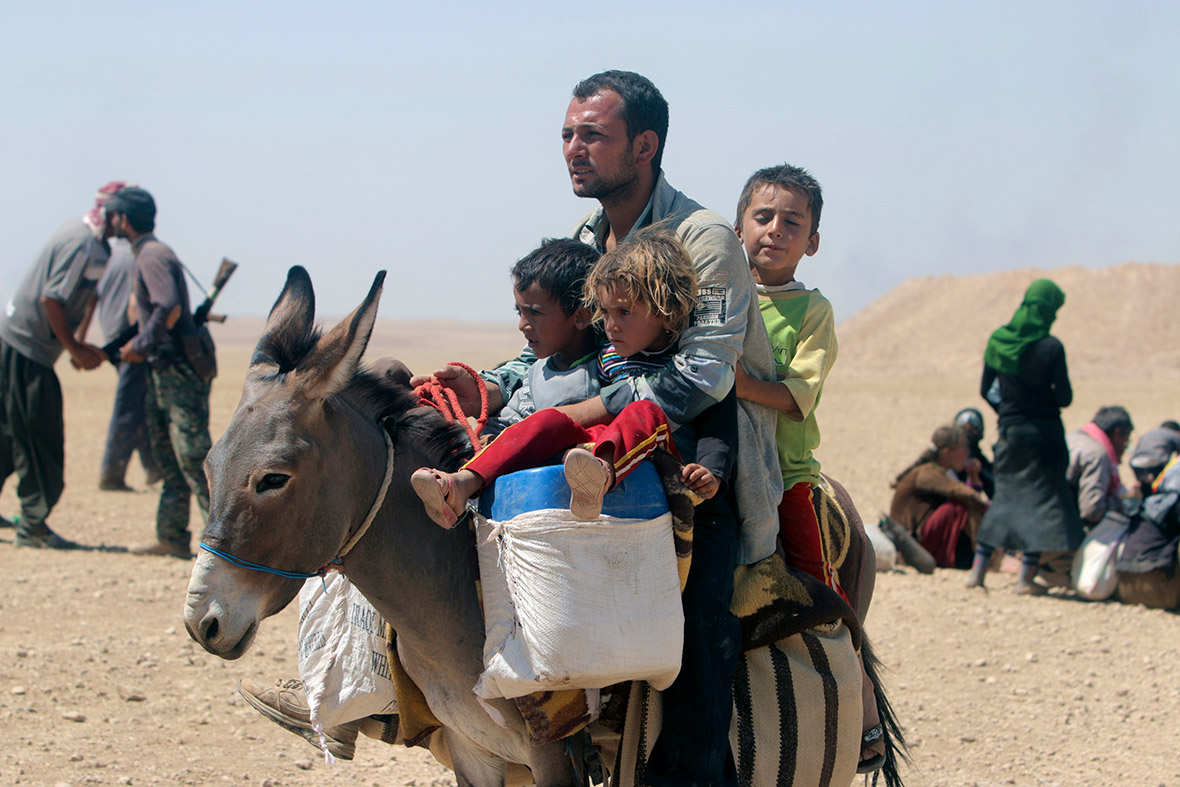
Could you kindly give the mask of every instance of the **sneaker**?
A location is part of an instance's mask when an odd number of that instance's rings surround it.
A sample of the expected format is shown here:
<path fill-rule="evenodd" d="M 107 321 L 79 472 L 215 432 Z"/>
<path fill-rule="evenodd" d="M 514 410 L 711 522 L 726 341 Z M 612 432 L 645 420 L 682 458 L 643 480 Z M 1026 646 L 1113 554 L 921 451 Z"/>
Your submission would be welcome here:
<path fill-rule="evenodd" d="M 191 559 L 193 555 L 187 546 L 159 541 L 150 542 L 132 546 L 127 549 L 130 554 L 149 556 L 169 556 L 184 559 Z"/>
<path fill-rule="evenodd" d="M 19 531 L 15 534 L 13 543 L 17 547 L 22 547 L 44 549 L 69 550 L 81 549 L 81 545 L 60 536 L 52 531 L 47 529 L 43 534 L 31 534 Z"/>
<path fill-rule="evenodd" d="M 161 470 L 146 471 L 145 484 L 149 486 L 155 485 L 161 481 L 163 476 Z"/>
<path fill-rule="evenodd" d="M 276 724 L 304 738 L 316 748 L 320 748 L 320 735 L 313 729 L 310 718 L 310 711 L 301 679 L 277 680 L 274 686 L 266 686 L 252 679 L 246 679 L 239 682 L 239 693 L 251 706 Z M 335 758 L 352 761 L 355 753 L 355 743 L 360 724 L 359 720 L 325 729 L 324 734 L 327 749 Z"/>
<path fill-rule="evenodd" d="M 101 480 L 98 485 L 100 491 L 134 492 L 134 489 L 126 484 L 124 480 Z"/>
<path fill-rule="evenodd" d="M 8 519 L 0 515 L 0 528 L 15 528 L 16 526 L 15 522 Z"/>
<path fill-rule="evenodd" d="M 571 499 L 569 507 L 574 516 L 582 520 L 594 520 L 600 516 L 605 494 L 610 489 L 612 477 L 612 468 L 603 460 L 584 448 L 572 448 L 566 454 L 563 462 L 565 478 L 571 490 Z"/>

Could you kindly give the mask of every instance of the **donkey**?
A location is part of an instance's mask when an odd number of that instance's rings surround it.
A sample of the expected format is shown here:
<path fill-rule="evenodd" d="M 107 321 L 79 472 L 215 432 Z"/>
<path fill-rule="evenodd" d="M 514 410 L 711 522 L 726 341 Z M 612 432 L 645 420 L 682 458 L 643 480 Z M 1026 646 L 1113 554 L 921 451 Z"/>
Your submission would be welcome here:
<path fill-rule="evenodd" d="M 335 561 L 398 633 L 398 656 L 443 725 L 459 785 L 502 786 L 507 762 L 526 764 L 540 785 L 579 784 L 562 743 L 532 746 L 521 717 L 509 700 L 490 701 L 505 727 L 496 722 L 471 691 L 482 670 L 483 622 L 476 593 L 472 535 L 463 528 L 443 530 L 431 522 L 408 484 L 411 471 L 424 465 L 455 469 L 471 450 L 460 429 L 416 405 L 408 390 L 393 391 L 357 368 L 374 324 L 385 273 L 379 273 L 361 307 L 324 336 L 314 326 L 314 293 L 306 270 L 294 267 L 273 309 L 253 356 L 240 403 L 226 431 L 205 460 L 212 495 L 209 521 L 188 590 L 184 621 L 191 636 L 211 653 L 232 660 L 246 653 L 262 620 L 282 610 L 299 592 L 304 578 Z M 367 520 L 373 524 L 344 556 L 344 546 Z M 244 564 L 272 567 L 276 572 L 246 568 Z"/>
<path fill-rule="evenodd" d="M 230 660 L 246 653 L 262 620 L 282 610 L 297 595 L 305 579 L 331 567 L 341 569 L 396 631 L 399 659 L 438 719 L 460 786 L 502 787 L 508 764 L 527 765 L 536 784 L 556 787 L 583 784 L 563 742 L 533 745 L 515 704 L 508 700 L 479 701 L 472 690 L 481 673 L 484 625 L 477 596 L 473 537 L 467 528 L 441 529 L 430 520 L 410 486 L 410 472 L 422 465 L 454 470 L 472 453 L 462 429 L 417 403 L 406 387 L 393 387 L 358 366 L 373 327 L 385 273 L 379 273 L 362 305 L 325 335 L 314 327 L 314 293 L 305 269 L 293 267 L 251 359 L 240 402 L 230 424 L 205 461 L 211 492 L 210 516 L 188 589 L 184 620 L 191 636 L 209 652 Z M 843 639 L 821 647 L 821 637 L 807 635 L 809 649 L 826 647 L 859 675 L 845 629 Z M 761 699 L 776 722 L 787 698 L 773 676 Z M 848 561 L 865 606 L 871 593 L 872 567 Z M 749 742 L 755 726 L 748 710 L 736 715 L 739 738 Z M 777 651 L 761 656 L 769 673 L 782 673 L 785 656 Z M 759 765 L 748 750 L 738 763 L 748 784 Z M 853 722 L 859 730 L 859 684 L 854 684 L 851 699 L 857 706 Z M 823 718 L 817 748 L 824 749 Z M 823 707 L 803 695 L 800 702 Z"/>

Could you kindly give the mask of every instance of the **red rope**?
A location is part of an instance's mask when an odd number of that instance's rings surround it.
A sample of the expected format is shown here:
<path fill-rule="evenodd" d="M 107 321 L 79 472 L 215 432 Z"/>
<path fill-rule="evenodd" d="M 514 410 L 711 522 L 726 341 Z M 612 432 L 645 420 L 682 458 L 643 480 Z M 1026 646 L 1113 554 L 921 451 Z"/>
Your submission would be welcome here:
<path fill-rule="evenodd" d="M 464 426 L 471 440 L 473 447 L 479 449 L 479 434 L 488 420 L 488 396 L 485 382 L 471 366 L 458 362 L 450 362 L 449 366 L 458 367 L 474 380 L 480 396 L 480 413 L 473 428 L 464 413 L 455 391 L 434 379 L 415 388 L 413 392 L 417 395 L 419 404 L 437 409 L 448 421 L 460 423 Z"/>

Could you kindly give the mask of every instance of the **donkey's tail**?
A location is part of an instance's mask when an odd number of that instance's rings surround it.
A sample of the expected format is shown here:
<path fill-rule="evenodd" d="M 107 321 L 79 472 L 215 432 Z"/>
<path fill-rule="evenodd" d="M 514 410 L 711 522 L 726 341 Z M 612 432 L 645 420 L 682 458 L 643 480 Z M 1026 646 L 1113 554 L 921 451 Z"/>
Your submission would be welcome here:
<path fill-rule="evenodd" d="M 871 782 L 875 787 L 879 777 L 883 777 L 885 787 L 902 787 L 903 783 L 900 773 L 900 762 L 911 763 L 903 730 L 896 713 L 882 686 L 880 675 L 883 666 L 873 650 L 866 634 L 862 640 L 862 658 L 865 671 L 872 682 L 885 746 L 885 759 L 881 768 L 873 774 Z"/>

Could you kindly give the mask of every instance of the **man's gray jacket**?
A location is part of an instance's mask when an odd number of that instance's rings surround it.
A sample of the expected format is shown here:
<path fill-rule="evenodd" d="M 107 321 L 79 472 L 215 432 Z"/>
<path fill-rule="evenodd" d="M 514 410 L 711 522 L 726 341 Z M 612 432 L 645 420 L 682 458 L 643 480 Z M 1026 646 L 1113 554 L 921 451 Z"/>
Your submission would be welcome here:
<path fill-rule="evenodd" d="M 674 429 L 691 422 L 702 410 L 722 400 L 734 384 L 734 366 L 740 362 L 751 377 L 771 381 L 776 379 L 770 343 L 759 309 L 755 286 L 742 245 L 728 222 L 670 186 L 661 172 L 649 203 L 628 236 L 645 227 L 664 223 L 676 235 L 693 261 L 698 277 L 697 304 L 690 325 L 679 338 L 679 349 L 672 363 L 659 373 L 619 382 L 604 388 L 600 397 L 610 414 L 617 414 L 629 403 L 644 398 L 661 406 Z M 774 552 L 779 525 L 777 509 L 783 490 L 775 440 L 776 412 L 767 406 L 739 399 L 735 490 L 742 527 L 739 563 L 752 563 Z M 601 206 L 579 221 L 572 236 L 602 250 L 609 228 Z"/>

